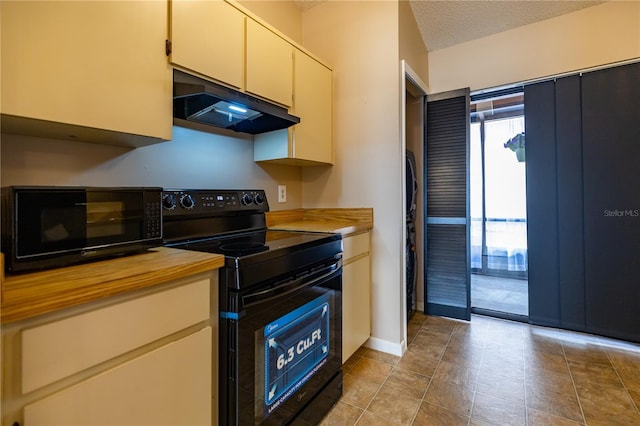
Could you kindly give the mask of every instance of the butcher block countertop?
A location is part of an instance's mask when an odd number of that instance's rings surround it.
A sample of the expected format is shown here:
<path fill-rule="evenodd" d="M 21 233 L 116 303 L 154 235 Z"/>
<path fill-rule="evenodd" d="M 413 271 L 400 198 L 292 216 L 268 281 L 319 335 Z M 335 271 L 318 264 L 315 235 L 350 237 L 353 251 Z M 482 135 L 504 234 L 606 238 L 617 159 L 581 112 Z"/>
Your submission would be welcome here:
<path fill-rule="evenodd" d="M 1 301 L 0 320 L 2 324 L 33 317 L 123 293 L 164 283 L 199 273 L 213 270 L 223 266 L 224 257 L 219 255 L 162 247 L 158 247 L 144 253 L 61 268 L 30 273 L 10 275 L 5 276 L 1 284 Z"/>
<path fill-rule="evenodd" d="M 267 224 L 267 228 L 275 230 L 286 230 L 316 232 L 339 233 L 345 237 L 368 231 L 373 228 L 373 208 L 330 208 L 328 209 L 299 209 L 269 212 L 266 214 Z"/>

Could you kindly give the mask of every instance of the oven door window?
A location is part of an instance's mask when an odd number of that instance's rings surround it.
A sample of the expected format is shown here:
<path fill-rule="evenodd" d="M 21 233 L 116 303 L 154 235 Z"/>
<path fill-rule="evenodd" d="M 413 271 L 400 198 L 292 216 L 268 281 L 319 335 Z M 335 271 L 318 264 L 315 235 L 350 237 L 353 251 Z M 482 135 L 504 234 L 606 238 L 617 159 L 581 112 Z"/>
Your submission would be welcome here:
<path fill-rule="evenodd" d="M 140 240 L 143 235 L 143 201 L 140 193 L 119 191 L 112 192 L 106 191 L 66 190 L 62 191 L 36 191 L 20 193 L 16 209 L 19 214 L 17 225 L 18 257 L 25 257 L 67 252 L 82 249 Z"/>
<path fill-rule="evenodd" d="M 256 365 L 262 367 L 256 370 L 260 386 L 256 386 L 256 400 L 260 401 L 259 396 L 264 397 L 264 403 L 259 404 L 258 410 L 266 417 L 306 383 L 326 362 L 331 348 L 329 319 L 331 314 L 331 307 L 328 295 L 324 295 L 266 325 L 262 333 L 256 333 L 256 348 L 263 348 L 262 355 L 256 354 Z"/>

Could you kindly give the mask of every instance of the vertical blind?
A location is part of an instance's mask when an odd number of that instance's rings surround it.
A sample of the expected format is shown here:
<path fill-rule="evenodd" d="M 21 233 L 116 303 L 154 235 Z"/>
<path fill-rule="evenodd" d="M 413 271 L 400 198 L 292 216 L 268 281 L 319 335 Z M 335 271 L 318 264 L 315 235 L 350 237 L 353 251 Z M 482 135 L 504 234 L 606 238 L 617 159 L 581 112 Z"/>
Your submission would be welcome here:
<path fill-rule="evenodd" d="M 638 168 L 640 155 L 640 63 L 633 63 L 525 86 L 525 114 L 527 137 L 527 199 L 529 266 L 529 318 L 531 323 L 577 330 L 640 342 L 640 317 L 637 313 L 640 289 L 636 264 L 640 256 L 640 173 Z"/>

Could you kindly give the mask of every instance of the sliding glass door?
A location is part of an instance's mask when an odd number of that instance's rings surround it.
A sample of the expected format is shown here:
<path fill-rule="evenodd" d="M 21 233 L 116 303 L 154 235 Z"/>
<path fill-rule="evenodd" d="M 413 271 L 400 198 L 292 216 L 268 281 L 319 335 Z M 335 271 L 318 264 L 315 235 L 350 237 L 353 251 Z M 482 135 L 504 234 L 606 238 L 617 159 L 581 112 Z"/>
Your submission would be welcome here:
<path fill-rule="evenodd" d="M 477 312 L 524 316 L 528 315 L 528 301 L 527 274 L 528 268 L 525 170 L 526 166 L 524 117 L 522 93 L 472 104 L 470 135 L 470 175 L 471 241 L 471 307 Z"/>

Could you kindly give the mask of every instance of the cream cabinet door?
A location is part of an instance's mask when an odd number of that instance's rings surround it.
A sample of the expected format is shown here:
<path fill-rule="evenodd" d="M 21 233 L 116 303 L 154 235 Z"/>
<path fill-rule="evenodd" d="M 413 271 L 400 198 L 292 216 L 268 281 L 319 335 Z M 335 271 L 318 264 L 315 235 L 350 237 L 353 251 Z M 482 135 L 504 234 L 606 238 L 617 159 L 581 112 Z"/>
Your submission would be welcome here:
<path fill-rule="evenodd" d="M 24 425 L 118 425 L 122 426 L 165 425 L 212 425 L 212 330 L 210 326 L 199 331 L 89 379 L 24 407 Z"/>
<path fill-rule="evenodd" d="M 301 118 L 301 122 L 289 128 L 254 136 L 254 161 L 269 161 L 297 166 L 329 164 L 333 164 L 332 119 L 332 70 L 296 48 L 294 56 L 294 103 L 292 112 Z"/>
<path fill-rule="evenodd" d="M 332 71 L 303 52 L 296 50 L 295 54 L 294 105 L 294 113 L 301 118 L 301 122 L 293 127 L 293 141 L 292 146 L 294 158 L 329 164 L 333 163 L 332 158 Z"/>
<path fill-rule="evenodd" d="M 292 105 L 293 77 L 293 46 L 275 33 L 252 19 L 247 18 L 246 37 L 246 91 L 273 101 L 288 107 Z"/>
<path fill-rule="evenodd" d="M 163 48 L 167 34 L 168 8 L 166 1 L 67 1 L 1 1 L 1 112 L 6 115 L 146 136 L 168 140 L 172 138 L 172 75 Z"/>
<path fill-rule="evenodd" d="M 343 239 L 343 256 L 344 260 L 343 277 L 342 329 L 343 333 L 342 350 L 342 362 L 346 362 L 370 336 L 371 332 L 371 280 L 369 246 L 370 233 L 361 234 Z"/>
<path fill-rule="evenodd" d="M 194 71 L 242 90 L 244 78 L 244 47 L 245 15 L 229 4 L 221 0 L 171 0 L 171 39 L 172 47 L 170 59 L 172 63 Z"/>
<path fill-rule="evenodd" d="M 370 258 L 367 256 L 347 265 L 343 269 L 343 336 L 342 349 L 343 363 L 347 361 L 370 336 L 371 330 L 370 269 Z"/>

